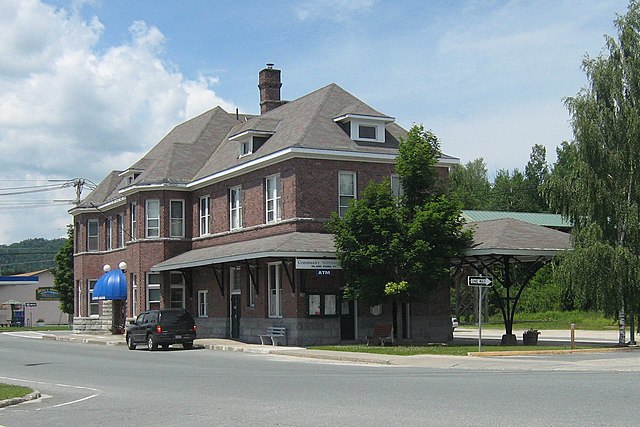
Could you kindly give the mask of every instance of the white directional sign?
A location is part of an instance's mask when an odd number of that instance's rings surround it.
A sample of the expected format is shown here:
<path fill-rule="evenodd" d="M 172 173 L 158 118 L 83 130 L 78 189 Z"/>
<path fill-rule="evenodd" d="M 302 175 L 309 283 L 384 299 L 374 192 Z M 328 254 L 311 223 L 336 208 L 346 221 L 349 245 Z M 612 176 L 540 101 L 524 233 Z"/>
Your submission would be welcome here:
<path fill-rule="evenodd" d="M 468 276 L 468 286 L 483 287 L 491 287 L 492 285 L 492 280 L 493 280 L 491 276 Z"/>

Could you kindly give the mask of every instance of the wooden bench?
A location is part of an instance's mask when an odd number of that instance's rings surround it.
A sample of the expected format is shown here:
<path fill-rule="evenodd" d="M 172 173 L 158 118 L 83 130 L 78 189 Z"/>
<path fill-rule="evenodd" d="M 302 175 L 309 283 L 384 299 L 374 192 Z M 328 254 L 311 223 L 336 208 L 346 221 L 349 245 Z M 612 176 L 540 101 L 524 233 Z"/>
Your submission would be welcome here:
<path fill-rule="evenodd" d="M 374 326 L 373 334 L 365 336 L 367 342 L 367 346 L 370 346 L 372 342 L 380 343 L 378 345 L 384 346 L 387 341 L 394 345 L 393 326 L 389 324 L 379 324 Z"/>
<path fill-rule="evenodd" d="M 265 345 L 265 341 L 267 338 L 271 340 L 271 344 L 275 346 L 279 343 L 282 338 L 286 346 L 286 328 L 284 327 L 272 326 L 267 328 L 267 334 L 259 335 L 262 345 Z"/>

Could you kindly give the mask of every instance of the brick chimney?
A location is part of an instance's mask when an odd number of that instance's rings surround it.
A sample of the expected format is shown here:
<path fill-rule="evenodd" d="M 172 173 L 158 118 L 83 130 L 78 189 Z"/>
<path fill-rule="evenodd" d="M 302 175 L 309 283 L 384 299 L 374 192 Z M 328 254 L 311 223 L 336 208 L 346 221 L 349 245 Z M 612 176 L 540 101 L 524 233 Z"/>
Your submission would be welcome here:
<path fill-rule="evenodd" d="M 263 114 L 282 105 L 287 101 L 281 101 L 280 89 L 282 85 L 281 80 L 281 71 L 273 68 L 274 64 L 269 63 L 259 74 L 259 82 L 258 86 L 260 93 L 260 100 L 261 114 Z"/>

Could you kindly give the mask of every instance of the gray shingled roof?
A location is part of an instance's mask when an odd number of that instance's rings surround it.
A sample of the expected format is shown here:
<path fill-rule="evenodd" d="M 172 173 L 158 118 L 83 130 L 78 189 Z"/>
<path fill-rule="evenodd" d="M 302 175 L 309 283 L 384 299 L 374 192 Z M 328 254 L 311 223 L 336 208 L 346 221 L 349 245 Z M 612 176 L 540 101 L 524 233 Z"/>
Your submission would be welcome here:
<path fill-rule="evenodd" d="M 142 171 L 133 185 L 171 184 L 180 186 L 251 161 L 292 147 L 373 154 L 396 155 L 400 138 L 406 136 L 407 132 L 395 123 L 386 124 L 386 143 L 354 141 L 334 122 L 335 118 L 348 114 L 385 118 L 389 117 L 375 110 L 335 84 L 331 84 L 296 100 L 288 102 L 260 116 L 231 114 L 217 107 L 177 126 L 143 157 L 130 168 Z M 275 132 L 264 144 L 252 154 L 238 158 L 238 141 L 229 138 L 246 131 Z M 101 183 L 99 191 L 94 191 L 86 199 L 97 205 L 119 197 L 118 191 L 127 185 L 125 176 L 120 177 L 120 182 L 113 184 L 114 177 L 110 175 L 106 184 Z M 452 156 L 442 155 L 445 161 L 458 160 Z M 90 206 L 83 202 L 79 207 Z"/>
<path fill-rule="evenodd" d="M 509 218 L 475 222 L 466 224 L 465 227 L 474 229 L 474 235 L 472 247 L 467 252 L 467 256 L 500 255 L 543 256 L 554 256 L 557 252 L 572 249 L 571 234 Z"/>
<path fill-rule="evenodd" d="M 335 257 L 335 246 L 332 234 L 294 232 L 290 233 L 251 240 L 220 245 L 192 250 L 161 262 L 152 267 L 151 271 L 165 271 L 209 265 L 227 262 L 241 261 L 247 259 L 275 257 Z"/>

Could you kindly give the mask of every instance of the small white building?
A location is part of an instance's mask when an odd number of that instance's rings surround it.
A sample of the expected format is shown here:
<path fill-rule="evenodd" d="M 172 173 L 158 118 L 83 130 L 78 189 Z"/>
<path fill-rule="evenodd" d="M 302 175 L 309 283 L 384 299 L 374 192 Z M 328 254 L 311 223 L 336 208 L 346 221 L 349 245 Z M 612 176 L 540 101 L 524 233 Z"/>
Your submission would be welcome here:
<path fill-rule="evenodd" d="M 47 325 L 68 324 L 68 315 L 61 311 L 60 306 L 59 294 L 54 288 L 53 274 L 51 270 L 42 270 L 13 276 L 0 276 L 0 323 L 5 319 L 10 320 L 12 315 L 12 309 L 11 305 L 3 303 L 12 301 L 20 304 L 13 304 L 13 309 L 18 320 L 22 319 L 22 324 L 26 326 L 36 325 L 38 321 L 43 321 Z"/>

